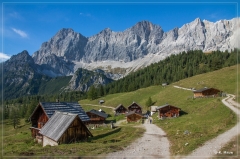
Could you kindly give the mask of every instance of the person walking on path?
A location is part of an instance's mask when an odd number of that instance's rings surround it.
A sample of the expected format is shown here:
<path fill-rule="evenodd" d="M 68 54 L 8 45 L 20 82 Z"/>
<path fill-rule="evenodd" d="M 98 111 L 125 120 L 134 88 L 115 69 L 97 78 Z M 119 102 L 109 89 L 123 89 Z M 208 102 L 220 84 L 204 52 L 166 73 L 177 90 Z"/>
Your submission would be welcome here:
<path fill-rule="evenodd" d="M 152 124 L 153 119 L 154 118 L 150 117 L 149 116 L 150 124 Z"/>

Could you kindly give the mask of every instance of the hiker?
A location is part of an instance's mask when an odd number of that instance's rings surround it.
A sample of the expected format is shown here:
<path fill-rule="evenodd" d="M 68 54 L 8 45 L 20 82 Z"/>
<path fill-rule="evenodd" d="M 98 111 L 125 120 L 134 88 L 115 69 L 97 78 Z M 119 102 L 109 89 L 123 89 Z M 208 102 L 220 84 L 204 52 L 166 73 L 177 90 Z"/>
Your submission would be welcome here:
<path fill-rule="evenodd" d="M 151 124 L 153 119 L 151 118 L 153 117 L 149 117 L 150 123 Z"/>

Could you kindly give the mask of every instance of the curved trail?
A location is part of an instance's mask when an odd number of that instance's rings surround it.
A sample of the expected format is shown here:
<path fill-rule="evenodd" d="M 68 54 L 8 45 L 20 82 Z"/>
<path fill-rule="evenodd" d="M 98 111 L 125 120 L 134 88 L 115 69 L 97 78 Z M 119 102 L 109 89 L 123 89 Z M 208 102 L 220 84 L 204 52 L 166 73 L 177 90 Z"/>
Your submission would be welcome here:
<path fill-rule="evenodd" d="M 198 158 L 205 159 L 214 157 L 221 149 L 221 148 L 229 142 L 230 142 L 232 138 L 240 134 L 240 123 L 238 120 L 238 122 L 234 127 L 227 131 L 221 134 L 220 135 L 213 139 L 208 141 L 202 146 L 193 151 L 192 153 L 185 157 L 182 157 L 187 159 Z M 235 112 L 239 118 L 240 113 L 240 109 L 239 111 L 240 105 L 232 99 L 236 97 L 233 95 L 229 94 L 228 93 L 227 98 L 222 99 L 223 104 L 225 105 Z M 233 154 L 234 157 L 237 154 Z"/>
<path fill-rule="evenodd" d="M 136 159 L 146 158 L 150 159 L 151 158 L 169 158 L 170 154 L 169 149 L 170 144 L 166 136 L 166 133 L 160 128 L 153 124 L 150 124 L 146 123 L 141 125 L 142 126 L 146 129 L 146 131 L 143 136 L 135 141 L 130 145 L 125 148 L 124 149 L 124 150 L 108 154 L 106 157 L 108 159 L 117 159 L 122 158 L 127 159 L 138 158 Z"/>
<path fill-rule="evenodd" d="M 190 154 L 186 156 L 170 156 L 170 152 L 169 149 L 170 145 L 169 141 L 166 136 L 166 133 L 160 128 L 153 124 L 146 124 L 146 123 L 142 125 L 146 130 L 143 136 L 135 141 L 130 145 L 125 148 L 121 151 L 116 152 L 107 154 L 106 158 L 110 159 L 117 159 L 122 158 L 126 159 L 139 158 L 171 158 L 202 159 L 206 159 L 213 158 L 221 149 L 225 145 L 233 139 L 236 136 L 240 134 L 240 121 L 236 125 L 229 130 L 210 140 L 206 142 L 200 147 L 196 149 Z M 226 98 L 222 99 L 222 103 L 236 113 L 239 118 L 240 116 L 240 104 L 234 101 L 235 95 L 228 94 Z M 182 87 L 174 86 L 175 88 L 187 90 L 192 90 Z M 236 155 L 234 153 L 233 157 Z M 111 108 L 113 107 L 108 107 Z"/>

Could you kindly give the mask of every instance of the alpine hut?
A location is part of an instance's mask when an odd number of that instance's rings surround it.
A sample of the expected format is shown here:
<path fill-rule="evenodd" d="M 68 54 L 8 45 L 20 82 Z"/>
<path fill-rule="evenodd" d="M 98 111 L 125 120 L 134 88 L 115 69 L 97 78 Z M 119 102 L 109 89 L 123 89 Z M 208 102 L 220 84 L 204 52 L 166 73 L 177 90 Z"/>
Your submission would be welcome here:
<path fill-rule="evenodd" d="M 78 114 L 75 114 L 64 112 L 55 111 L 55 112 L 52 116 L 47 122 L 41 129 L 38 133 L 42 135 L 42 141 L 43 147 L 47 145 L 55 146 L 60 144 L 65 143 L 65 144 L 73 142 L 77 142 L 85 140 L 90 136 L 93 136 L 86 126 L 85 125 L 80 119 Z"/>
<path fill-rule="evenodd" d="M 125 115 L 127 118 L 127 122 L 137 122 L 141 120 L 142 120 L 143 116 L 141 113 L 138 113 L 134 111 L 131 111 L 125 114 Z"/>
<path fill-rule="evenodd" d="M 218 96 L 218 95 L 221 91 L 217 89 L 213 88 L 209 88 L 205 87 L 203 88 L 198 90 L 194 90 L 193 92 L 194 94 L 194 98 L 205 97 L 214 97 Z"/>
<path fill-rule="evenodd" d="M 134 112 L 142 114 L 142 107 L 135 102 L 133 102 L 129 107 L 128 105 L 128 110 L 129 112 L 134 111 Z"/>
<path fill-rule="evenodd" d="M 87 122 L 90 124 L 103 124 L 108 116 L 108 114 L 104 113 L 103 112 L 92 109 L 93 110 L 91 110 L 87 112 L 86 112 L 90 119 L 91 120 Z"/>
<path fill-rule="evenodd" d="M 116 115 L 117 114 L 124 114 L 128 111 L 127 110 L 122 104 L 120 104 L 114 109 Z"/>
<path fill-rule="evenodd" d="M 157 107 L 156 109 L 158 112 L 158 116 L 161 120 L 162 119 L 169 117 L 178 117 L 179 115 L 179 113 L 181 109 L 175 106 L 173 106 L 169 104 L 165 104 L 165 105 Z"/>
<path fill-rule="evenodd" d="M 69 113 L 78 114 L 79 118 L 85 125 L 90 119 L 86 113 L 78 103 L 57 102 L 39 102 L 39 103 L 35 109 L 30 117 L 31 125 L 30 129 L 31 131 L 32 137 L 37 139 L 37 141 L 42 142 L 42 135 L 38 133 L 41 129 L 53 115 L 55 112 L 56 111 L 65 112 Z"/>

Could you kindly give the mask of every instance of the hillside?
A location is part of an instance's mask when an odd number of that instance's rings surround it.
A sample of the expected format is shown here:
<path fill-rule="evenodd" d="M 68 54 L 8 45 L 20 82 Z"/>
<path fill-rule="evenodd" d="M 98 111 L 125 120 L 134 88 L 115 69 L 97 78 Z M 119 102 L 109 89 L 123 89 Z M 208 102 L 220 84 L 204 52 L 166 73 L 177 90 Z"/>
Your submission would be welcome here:
<path fill-rule="evenodd" d="M 160 106 L 166 103 L 179 107 L 182 111 L 182 115 L 178 118 L 163 120 L 158 120 L 156 116 L 154 116 L 154 123 L 163 128 L 172 144 L 171 147 L 171 151 L 172 155 L 187 154 L 199 146 L 206 141 L 231 128 L 237 121 L 236 115 L 222 104 L 221 97 L 217 98 L 191 99 L 193 95 L 192 91 L 185 90 L 174 88 L 173 85 L 178 85 L 190 88 L 200 88 L 205 86 L 217 88 L 227 93 L 236 94 L 236 87 L 239 77 L 237 82 L 237 69 L 240 65 L 234 65 L 236 66 L 227 67 L 223 69 L 203 74 L 188 78 L 164 87 L 158 85 L 140 89 L 136 91 L 125 93 L 120 93 L 108 95 L 103 98 L 105 101 L 104 105 L 116 107 L 120 103 L 127 107 L 134 101 L 141 105 L 145 111 L 148 109 L 145 105 L 148 98 L 151 97 L 155 105 Z M 80 104 L 85 104 L 89 103 L 94 104 L 98 104 L 99 99 L 90 101 L 88 100 L 79 100 Z M 192 133 L 184 136 L 186 130 Z M 189 143 L 189 146 L 184 146 L 185 143 Z M 205 80 L 205 83 L 201 82 Z"/>
<path fill-rule="evenodd" d="M 131 92 L 111 94 L 101 98 L 105 100 L 105 101 L 104 105 L 117 107 L 116 106 L 121 103 L 125 106 L 131 105 L 130 104 L 134 101 L 135 101 L 146 109 L 145 104 L 149 96 L 150 97 L 151 97 L 153 101 L 156 101 L 155 105 L 162 105 L 166 103 L 170 99 L 173 97 L 177 98 L 179 96 L 175 96 L 171 95 L 171 91 L 176 92 L 174 91 L 178 91 L 172 87 L 175 85 L 184 87 L 189 88 L 196 88 L 196 89 L 204 87 L 212 87 L 217 88 L 223 91 L 228 93 L 235 94 L 237 93 L 237 84 L 240 80 L 238 77 L 238 82 L 237 79 L 237 74 L 239 76 L 237 70 L 240 65 L 233 65 L 235 66 L 227 67 L 223 68 L 219 70 L 198 75 L 178 81 L 169 85 L 165 88 L 160 85 L 153 86 L 136 90 Z M 79 102 L 82 104 L 98 104 L 98 99 L 90 101 L 88 100 L 80 100 Z M 188 91 L 184 93 L 185 98 L 187 98 L 193 96 L 193 92 Z M 173 101 L 175 101 L 174 98 Z M 169 98 L 164 98 L 167 97 Z"/>

